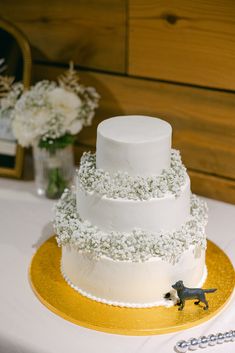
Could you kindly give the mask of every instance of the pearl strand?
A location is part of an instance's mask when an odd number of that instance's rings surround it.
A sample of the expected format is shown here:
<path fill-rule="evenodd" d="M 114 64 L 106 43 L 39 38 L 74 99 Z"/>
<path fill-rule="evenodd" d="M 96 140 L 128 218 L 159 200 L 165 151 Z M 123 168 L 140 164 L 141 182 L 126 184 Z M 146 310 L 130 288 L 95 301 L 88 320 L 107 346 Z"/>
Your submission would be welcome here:
<path fill-rule="evenodd" d="M 213 346 L 217 344 L 221 344 L 225 342 L 235 341 L 235 330 L 231 330 L 225 333 L 211 334 L 207 336 L 201 336 L 198 338 L 192 338 L 187 341 L 186 340 L 182 340 L 178 342 L 177 342 L 175 347 L 178 353 L 184 353 L 188 351 L 188 349 L 193 350 L 195 350 L 199 348 L 205 348 L 208 346 Z"/>

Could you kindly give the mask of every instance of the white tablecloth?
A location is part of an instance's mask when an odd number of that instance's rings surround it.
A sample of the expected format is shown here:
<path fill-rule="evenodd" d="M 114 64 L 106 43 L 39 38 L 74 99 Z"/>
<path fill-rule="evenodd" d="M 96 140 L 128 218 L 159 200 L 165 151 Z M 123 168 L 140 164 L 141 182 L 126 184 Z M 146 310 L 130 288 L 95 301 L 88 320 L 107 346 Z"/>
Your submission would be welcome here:
<path fill-rule="evenodd" d="M 194 328 L 176 333 L 157 336 L 134 337 L 109 334 L 98 332 L 77 326 L 55 315 L 40 303 L 31 290 L 28 280 L 28 269 L 31 258 L 37 246 L 45 240 L 52 232 L 49 222 L 52 218 L 52 210 L 53 202 L 36 196 L 34 192 L 34 184 L 30 182 L 16 181 L 4 179 L 0 179 L 0 353 L 89 353 L 93 352 L 112 353 L 151 353 L 156 352 L 167 353 L 174 352 L 173 347 L 178 340 L 235 329 L 235 300 L 234 296 L 228 305 L 217 317 L 208 322 Z M 209 224 L 207 230 L 208 237 L 224 249 L 235 265 L 235 206 L 213 200 L 207 199 L 209 207 Z M 230 352 L 235 351 L 235 343 L 227 343 L 203 350 L 207 352 Z"/>

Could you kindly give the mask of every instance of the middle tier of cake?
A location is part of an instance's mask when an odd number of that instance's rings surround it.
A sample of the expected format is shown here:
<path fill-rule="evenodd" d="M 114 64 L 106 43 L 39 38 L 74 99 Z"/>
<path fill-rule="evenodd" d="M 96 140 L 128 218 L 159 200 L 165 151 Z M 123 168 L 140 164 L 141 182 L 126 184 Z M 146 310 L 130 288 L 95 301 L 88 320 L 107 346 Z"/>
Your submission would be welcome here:
<path fill-rule="evenodd" d="M 131 200 L 119 198 L 115 199 L 100 195 L 94 192 L 88 192 L 81 187 L 78 187 L 77 194 L 77 211 L 81 218 L 88 221 L 94 225 L 98 226 L 102 230 L 108 232 L 114 231 L 129 232 L 135 228 L 139 228 L 154 232 L 161 230 L 168 230 L 177 229 L 189 219 L 190 215 L 190 181 L 189 177 L 186 177 L 186 183 L 182 186 L 180 195 L 176 197 L 175 195 L 169 193 L 160 198 L 154 198 L 147 200 Z"/>
<path fill-rule="evenodd" d="M 121 172 L 114 174 L 96 168 L 96 159 L 94 155 L 88 153 L 83 156 L 81 160 L 81 164 L 77 176 L 77 185 L 76 189 L 77 201 L 77 212 L 83 221 L 87 221 L 96 226 L 101 230 L 107 232 L 130 232 L 135 228 L 139 228 L 151 232 L 157 232 L 161 230 L 171 230 L 178 229 L 190 219 L 190 180 L 183 165 L 178 151 L 172 150 L 171 157 L 171 167 L 167 170 L 165 170 L 158 176 L 145 177 L 141 176 L 131 176 L 126 173 Z"/>

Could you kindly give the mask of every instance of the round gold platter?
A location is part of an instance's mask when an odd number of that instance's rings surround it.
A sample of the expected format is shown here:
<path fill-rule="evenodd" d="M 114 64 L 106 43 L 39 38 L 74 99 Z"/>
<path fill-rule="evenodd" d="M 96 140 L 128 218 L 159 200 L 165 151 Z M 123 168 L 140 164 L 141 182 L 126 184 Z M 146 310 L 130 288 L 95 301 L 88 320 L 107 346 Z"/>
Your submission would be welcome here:
<path fill-rule="evenodd" d="M 210 306 L 208 311 L 203 310 L 201 306 L 194 305 L 192 301 L 187 301 L 183 311 L 178 311 L 178 307 L 175 306 L 170 308 L 158 307 L 139 309 L 115 307 L 93 301 L 83 296 L 71 288 L 65 281 L 60 272 L 60 264 L 61 250 L 57 245 L 55 238 L 53 237 L 42 244 L 33 257 L 30 268 L 30 280 L 33 290 L 38 298 L 45 306 L 56 314 L 71 322 L 81 326 L 100 331 L 111 333 L 127 335 L 151 335 L 168 333 L 185 329 L 195 326 L 210 319 L 214 316 L 223 308 L 230 297 L 233 291 L 235 279 L 233 267 L 229 259 L 223 251 L 216 245 L 208 240 L 206 264 L 208 269 L 208 276 L 203 288 L 217 288 L 216 293 L 206 295 Z"/>

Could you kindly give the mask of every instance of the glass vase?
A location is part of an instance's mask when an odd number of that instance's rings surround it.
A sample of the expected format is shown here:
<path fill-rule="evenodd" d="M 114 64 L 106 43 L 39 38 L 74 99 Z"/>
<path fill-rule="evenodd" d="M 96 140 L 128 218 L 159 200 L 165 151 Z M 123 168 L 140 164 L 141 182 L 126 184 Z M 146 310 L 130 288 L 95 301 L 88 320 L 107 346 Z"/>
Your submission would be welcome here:
<path fill-rule="evenodd" d="M 38 195 L 44 195 L 48 198 L 53 199 L 58 199 L 62 194 L 65 188 L 69 187 L 73 181 L 74 171 L 74 163 L 73 150 L 72 145 L 59 149 L 54 150 L 56 151 L 51 152 L 44 148 L 41 148 L 36 145 L 33 148 L 34 165 L 35 175 L 36 190 Z"/>

